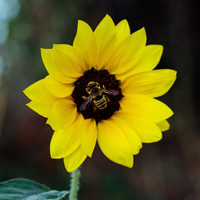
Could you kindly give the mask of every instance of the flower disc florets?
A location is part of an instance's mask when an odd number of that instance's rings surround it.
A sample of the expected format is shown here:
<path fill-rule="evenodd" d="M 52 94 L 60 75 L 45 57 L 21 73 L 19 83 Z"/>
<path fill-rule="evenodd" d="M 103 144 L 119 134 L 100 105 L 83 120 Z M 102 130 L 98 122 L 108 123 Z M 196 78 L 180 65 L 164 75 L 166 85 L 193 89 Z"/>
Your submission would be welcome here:
<path fill-rule="evenodd" d="M 82 113 L 83 117 L 86 119 L 93 118 L 95 119 L 97 123 L 102 120 L 104 120 L 110 118 L 114 113 L 114 112 L 119 110 L 120 106 L 119 101 L 123 96 L 121 92 L 120 83 L 120 81 L 116 79 L 115 75 L 113 75 L 109 74 L 108 70 L 97 70 L 93 67 L 92 69 L 85 71 L 84 75 L 82 76 L 74 83 L 75 87 L 72 94 L 74 101 L 77 105 L 77 110 Z M 119 95 L 113 96 L 106 94 L 107 97 L 108 95 L 109 100 L 107 100 L 107 104 L 106 108 L 101 110 L 97 108 L 95 108 L 95 106 L 93 102 L 90 104 L 88 108 L 83 111 L 79 110 L 81 106 L 85 100 L 83 97 L 88 97 L 89 94 L 87 93 L 86 89 L 89 82 L 90 82 L 92 81 L 96 82 L 100 84 L 101 88 L 105 88 L 107 90 L 114 90 L 119 91 Z"/>

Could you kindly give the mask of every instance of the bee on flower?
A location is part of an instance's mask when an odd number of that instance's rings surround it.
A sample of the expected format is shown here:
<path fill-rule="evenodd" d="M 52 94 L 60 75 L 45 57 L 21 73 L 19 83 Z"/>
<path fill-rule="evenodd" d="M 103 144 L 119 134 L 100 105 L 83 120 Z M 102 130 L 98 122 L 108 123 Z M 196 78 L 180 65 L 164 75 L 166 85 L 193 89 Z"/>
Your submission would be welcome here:
<path fill-rule="evenodd" d="M 24 92 L 31 102 L 26 105 L 47 119 L 47 123 L 51 126 L 54 131 L 51 141 L 50 148 L 51 157 L 57 159 L 63 158 L 66 170 L 70 172 L 75 170 L 83 163 L 87 156 L 91 157 L 97 141 L 104 155 L 114 162 L 125 166 L 131 168 L 134 162 L 133 156 L 139 153 L 143 143 L 150 143 L 159 141 L 162 137 L 162 131 L 169 130 L 169 124 L 167 120 L 173 113 L 170 108 L 155 98 L 164 95 L 172 86 L 176 78 L 176 71 L 168 69 L 154 70 L 160 60 L 163 50 L 162 45 L 146 45 L 146 36 L 145 29 L 143 28 L 131 34 L 128 23 L 125 19 L 115 25 L 110 16 L 106 15 L 93 32 L 88 24 L 82 21 L 78 21 L 78 26 L 77 33 L 74 40 L 73 45 L 54 45 L 52 49 L 41 49 L 42 60 L 49 74 L 43 79 L 29 86 Z"/>

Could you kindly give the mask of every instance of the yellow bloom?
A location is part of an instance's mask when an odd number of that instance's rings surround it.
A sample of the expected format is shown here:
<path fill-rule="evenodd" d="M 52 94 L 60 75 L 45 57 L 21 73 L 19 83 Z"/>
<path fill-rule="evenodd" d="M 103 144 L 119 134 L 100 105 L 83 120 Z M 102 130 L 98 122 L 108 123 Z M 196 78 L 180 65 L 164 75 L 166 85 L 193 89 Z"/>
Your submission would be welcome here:
<path fill-rule="evenodd" d="M 54 45 L 52 49 L 41 49 L 42 58 L 49 75 L 28 87 L 24 92 L 31 100 L 27 105 L 39 114 L 47 118 L 47 123 L 51 126 L 54 131 L 50 146 L 51 157 L 58 159 L 63 158 L 66 169 L 70 172 L 79 167 L 83 162 L 87 156 L 91 157 L 97 141 L 102 151 L 108 158 L 114 162 L 131 168 L 133 165 L 133 156 L 139 153 L 143 143 L 149 143 L 159 141 L 162 137 L 161 131 L 169 130 L 169 125 L 166 119 L 170 117 L 173 113 L 166 105 L 153 98 L 161 96 L 167 92 L 173 84 L 176 78 L 176 72 L 170 69 L 158 70 L 153 70 L 160 60 L 163 50 L 162 45 L 146 45 L 146 36 L 145 29 L 143 28 L 131 34 L 127 20 L 123 20 L 115 26 L 111 18 L 107 14 L 94 31 L 94 33 L 88 24 L 82 21 L 78 21 L 78 30 L 72 46 L 68 45 Z"/>

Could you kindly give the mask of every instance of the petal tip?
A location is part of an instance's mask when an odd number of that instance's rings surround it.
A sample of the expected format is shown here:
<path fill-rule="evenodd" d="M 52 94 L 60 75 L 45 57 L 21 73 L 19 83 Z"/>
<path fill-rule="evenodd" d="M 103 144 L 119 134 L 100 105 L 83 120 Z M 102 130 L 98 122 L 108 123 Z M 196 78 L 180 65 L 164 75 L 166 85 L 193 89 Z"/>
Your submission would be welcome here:
<path fill-rule="evenodd" d="M 177 77 L 177 71 L 172 69 L 170 69 L 170 71 L 171 75 L 175 77 L 176 75 Z"/>
<path fill-rule="evenodd" d="M 177 71 L 174 70 L 174 74 L 177 78 Z"/>
<path fill-rule="evenodd" d="M 56 153 L 54 149 L 53 151 L 52 145 L 50 143 L 50 157 L 53 159 L 58 159 L 62 158 L 57 155 L 60 155 Z"/>
<path fill-rule="evenodd" d="M 106 20 L 107 21 L 112 21 L 110 22 L 114 23 L 113 20 L 110 15 L 106 14 L 104 18 L 103 17 L 102 21 Z"/>
<path fill-rule="evenodd" d="M 87 23 L 82 20 L 78 20 L 77 26 L 78 28 L 84 24 L 85 24 Z"/>
<path fill-rule="evenodd" d="M 22 91 L 27 97 L 27 88 Z"/>
<path fill-rule="evenodd" d="M 50 156 L 52 159 L 56 159 L 56 156 L 54 152 L 50 151 Z"/>
<path fill-rule="evenodd" d="M 164 46 L 159 44 L 155 46 L 159 47 L 158 48 L 158 50 L 162 56 L 164 50 Z"/>
<path fill-rule="evenodd" d="M 134 159 L 133 155 L 131 155 L 132 159 L 127 163 L 126 162 L 126 167 L 131 168 L 132 168 L 134 163 Z"/>
<path fill-rule="evenodd" d="M 137 31 L 139 31 L 144 32 L 142 33 L 146 34 L 146 30 L 145 27 L 142 27 L 142 28 Z"/>
<path fill-rule="evenodd" d="M 51 48 L 47 49 L 49 48 L 40 48 L 41 53 L 45 53 L 45 51 L 53 50 Z"/>
<path fill-rule="evenodd" d="M 110 15 L 106 14 L 105 17 L 111 18 Z"/>
<path fill-rule="evenodd" d="M 87 156 L 91 158 L 92 158 L 92 156 L 93 152 L 89 153 L 91 152 L 86 152 Z"/>
<path fill-rule="evenodd" d="M 30 102 L 25 105 L 28 106 L 30 109 L 30 103 L 33 101 Z"/>

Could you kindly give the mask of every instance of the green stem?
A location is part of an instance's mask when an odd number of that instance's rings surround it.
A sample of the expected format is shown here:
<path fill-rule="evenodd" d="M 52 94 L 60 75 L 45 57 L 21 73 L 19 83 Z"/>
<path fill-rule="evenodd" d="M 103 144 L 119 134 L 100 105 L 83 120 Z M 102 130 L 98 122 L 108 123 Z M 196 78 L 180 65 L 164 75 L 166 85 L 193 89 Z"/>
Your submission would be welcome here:
<path fill-rule="evenodd" d="M 69 200 L 77 200 L 77 195 L 79 187 L 79 182 L 80 172 L 79 168 L 77 169 L 71 173 L 71 180 L 70 193 Z"/>

